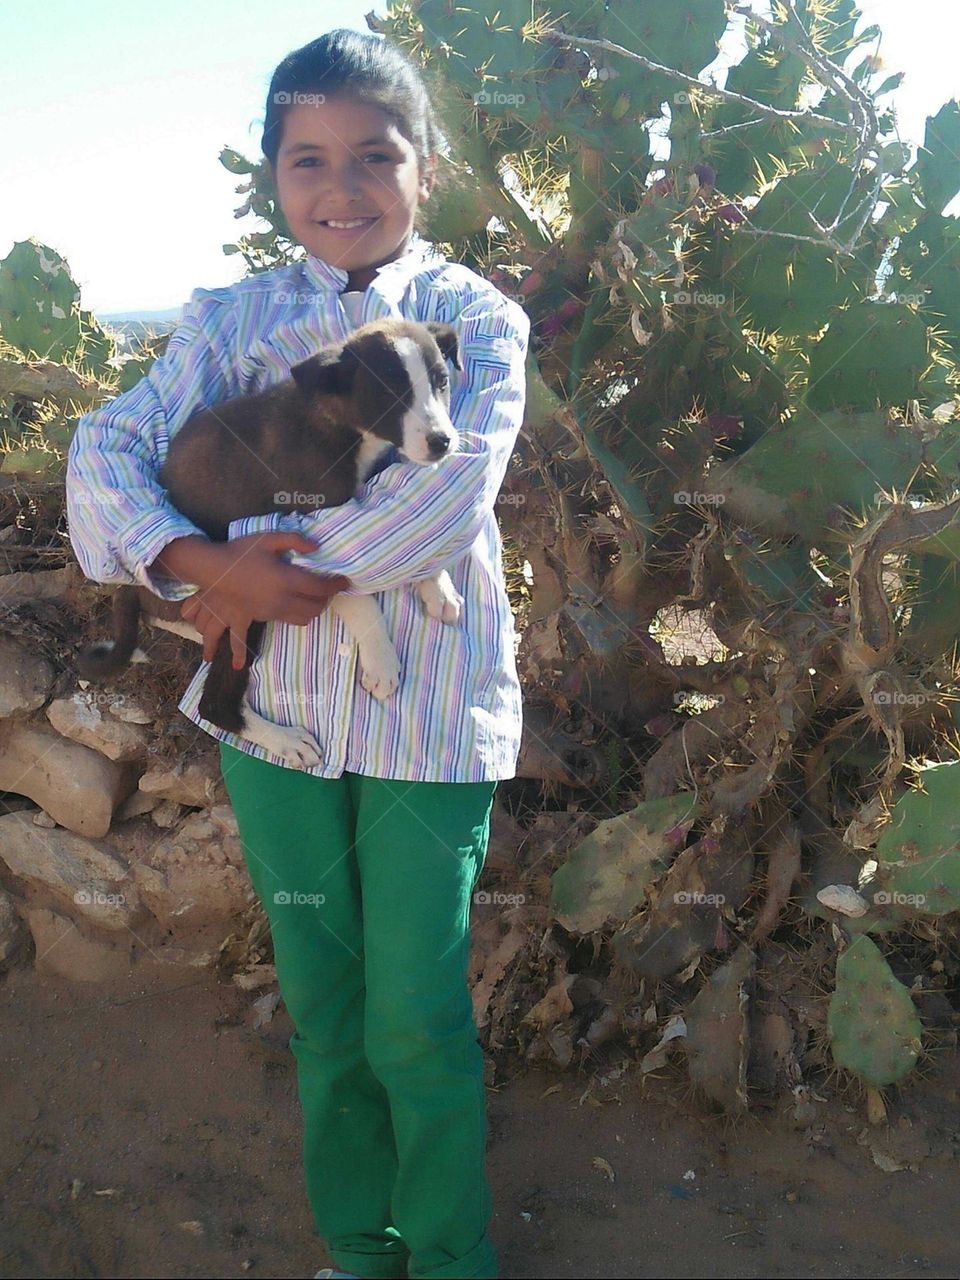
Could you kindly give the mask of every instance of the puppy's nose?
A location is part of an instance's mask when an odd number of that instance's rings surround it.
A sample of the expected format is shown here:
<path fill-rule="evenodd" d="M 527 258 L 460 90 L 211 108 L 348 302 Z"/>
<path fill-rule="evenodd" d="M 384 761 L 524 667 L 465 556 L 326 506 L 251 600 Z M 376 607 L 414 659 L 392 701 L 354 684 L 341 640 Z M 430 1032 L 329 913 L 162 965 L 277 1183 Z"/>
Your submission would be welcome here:
<path fill-rule="evenodd" d="M 441 457 L 449 450 L 451 441 L 450 436 L 446 434 L 433 432 L 426 436 L 426 443 L 431 455 L 438 458 Z"/>

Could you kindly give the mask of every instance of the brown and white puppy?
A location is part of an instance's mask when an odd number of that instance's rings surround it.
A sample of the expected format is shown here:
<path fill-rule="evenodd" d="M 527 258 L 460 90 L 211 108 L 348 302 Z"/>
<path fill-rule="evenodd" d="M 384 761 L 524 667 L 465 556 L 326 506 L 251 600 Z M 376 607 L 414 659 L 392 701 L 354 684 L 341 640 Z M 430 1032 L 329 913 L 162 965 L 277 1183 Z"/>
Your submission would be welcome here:
<path fill-rule="evenodd" d="M 173 435 L 159 477 L 173 505 L 214 540 L 227 540 L 229 522 L 246 516 L 338 506 L 354 496 L 388 447 L 395 446 L 414 464 L 433 464 L 458 448 L 459 440 L 449 415 L 449 380 L 444 359 L 460 369 L 456 329 L 446 324 L 389 319 L 371 322 L 291 368 L 291 378 L 259 393 L 236 397 L 198 412 Z M 294 767 L 309 768 L 322 761 L 321 745 L 302 727 L 277 725 L 259 716 L 245 700 L 250 663 L 259 650 L 265 623 L 255 621 L 248 630 L 246 666 L 234 671 L 228 633 L 222 637 L 205 682 L 198 712 L 212 723 L 255 742 Z M 93 680 L 117 673 L 131 660 L 146 660 L 136 648 L 139 618 L 202 643 L 201 633 L 180 617 L 180 602 L 163 600 L 144 587 L 120 586 L 114 594 L 113 638 L 90 646 L 79 657 L 80 675 Z M 330 602 L 358 644 L 362 684 L 375 698 L 387 698 L 398 688 L 399 661 L 374 597 L 339 595 Z M 429 615 L 451 624 L 459 619 L 462 600 L 445 571 L 416 585 Z"/>

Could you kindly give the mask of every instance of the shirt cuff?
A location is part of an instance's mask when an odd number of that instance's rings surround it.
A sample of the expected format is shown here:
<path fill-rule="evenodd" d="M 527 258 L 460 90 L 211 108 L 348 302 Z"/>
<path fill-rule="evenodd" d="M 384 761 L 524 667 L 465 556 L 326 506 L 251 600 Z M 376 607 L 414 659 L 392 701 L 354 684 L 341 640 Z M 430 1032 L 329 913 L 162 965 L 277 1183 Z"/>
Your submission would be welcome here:
<path fill-rule="evenodd" d="M 199 584 L 183 583 L 177 578 L 166 575 L 159 569 L 150 569 L 151 564 L 167 545 L 178 538 L 189 536 L 208 536 L 184 517 L 161 511 L 147 511 L 132 521 L 119 535 L 123 557 L 132 568 L 133 574 L 138 583 L 162 598 L 174 601 L 186 599 L 200 590 Z"/>

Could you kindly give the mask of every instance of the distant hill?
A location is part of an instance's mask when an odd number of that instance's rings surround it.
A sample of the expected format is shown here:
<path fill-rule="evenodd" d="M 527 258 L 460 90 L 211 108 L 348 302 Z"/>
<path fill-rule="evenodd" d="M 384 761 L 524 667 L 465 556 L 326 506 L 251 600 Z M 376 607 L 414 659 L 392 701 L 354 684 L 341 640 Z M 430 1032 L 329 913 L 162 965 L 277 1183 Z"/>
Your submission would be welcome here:
<path fill-rule="evenodd" d="M 163 334 L 174 330 L 182 310 L 181 306 L 160 310 L 146 310 L 115 313 L 98 313 L 97 318 L 112 330 L 121 332 L 130 340 L 139 341 L 149 334 Z"/>

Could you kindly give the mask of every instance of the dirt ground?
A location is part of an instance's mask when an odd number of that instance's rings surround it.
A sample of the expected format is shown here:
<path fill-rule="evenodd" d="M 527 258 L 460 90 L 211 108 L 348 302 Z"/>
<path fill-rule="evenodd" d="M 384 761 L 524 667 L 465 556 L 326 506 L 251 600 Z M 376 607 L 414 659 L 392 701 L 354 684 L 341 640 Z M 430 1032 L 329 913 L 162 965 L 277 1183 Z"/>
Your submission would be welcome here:
<path fill-rule="evenodd" d="M 303 1188 L 294 1061 L 286 1045 L 293 1028 L 282 1005 L 270 1023 L 254 1030 L 255 997 L 206 973 L 162 969 L 110 984 L 76 984 L 17 968 L 0 985 L 0 1274 L 6 1277 L 307 1277 L 330 1262 L 312 1223 Z M 944 1055 L 928 1077 L 892 1101 L 882 1142 L 906 1168 L 884 1173 L 859 1137 L 878 1141 L 854 1099 L 817 1103 L 813 1122 L 781 1107 L 732 1124 L 698 1113 L 678 1072 L 640 1086 L 636 1073 L 611 1071 L 602 1085 L 585 1074 L 516 1069 L 489 1091 L 489 1165 L 495 1208 L 492 1230 L 503 1277 L 896 1277 L 960 1275 L 957 1221 L 960 1140 L 956 1056 Z"/>

